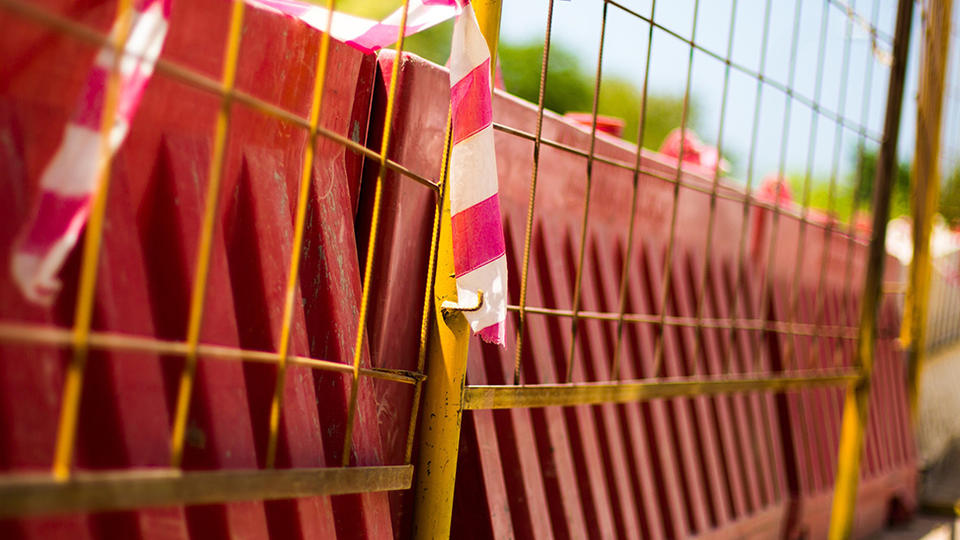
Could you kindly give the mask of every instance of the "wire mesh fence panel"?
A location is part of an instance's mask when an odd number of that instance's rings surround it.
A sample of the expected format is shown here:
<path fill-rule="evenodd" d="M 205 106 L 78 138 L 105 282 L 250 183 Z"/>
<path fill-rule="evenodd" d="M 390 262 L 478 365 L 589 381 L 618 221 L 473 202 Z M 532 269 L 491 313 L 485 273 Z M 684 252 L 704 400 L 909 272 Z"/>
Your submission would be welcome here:
<path fill-rule="evenodd" d="M 714 531 L 730 534 L 826 534 L 832 499 L 844 388 L 861 376 L 854 362 L 870 228 L 864 224 L 873 170 L 867 171 L 883 137 L 884 92 L 894 44 L 893 6 L 822 3 L 621 4 L 613 1 L 533 7 L 504 5 L 504 32 L 513 20 L 547 14 L 538 104 L 525 103 L 498 93 L 495 107 L 501 192 L 511 281 L 507 347 L 501 350 L 474 340 L 469 351 L 464 406 L 469 412 L 463 453 L 484 472 L 457 478 L 453 534 L 481 526 L 496 533 L 576 535 L 581 517 L 598 524 L 598 535 L 675 537 Z M 912 463 L 905 454 L 895 460 L 886 422 L 873 418 L 867 428 L 865 478 L 889 479 L 863 485 L 877 500 L 858 530 L 878 527 L 891 500 L 911 504 Z M 582 125 L 544 108 L 548 97 L 571 89 L 566 73 L 552 77 L 554 47 L 575 53 L 592 77 L 592 108 Z M 631 80 L 638 97 L 636 132 L 623 135 L 643 147 L 603 133 L 604 88 Z M 892 393 L 903 380 L 902 358 L 886 353 L 877 370 L 872 405 L 892 413 L 907 403 Z M 651 93 L 672 89 L 679 106 L 672 136 L 651 135 L 658 110 L 647 105 Z M 895 297 L 885 302 L 880 348 L 896 347 Z M 885 279 L 899 282 L 899 265 L 890 264 Z M 474 515 L 477 502 L 486 502 L 486 518 Z M 487 489 L 485 499 L 469 494 Z"/>
<path fill-rule="evenodd" d="M 404 354 L 398 359 L 384 342 L 386 322 L 371 317 L 368 307 L 387 261 L 375 265 L 377 222 L 398 219 L 394 206 L 356 212 L 380 197 L 385 176 L 415 193 L 424 213 L 435 214 L 442 170 L 411 171 L 390 156 L 392 113 L 373 115 L 370 104 L 396 101 L 398 76 L 390 68 L 310 27 L 260 5 L 219 1 L 162 3 L 171 31 L 128 138 L 115 157 L 102 156 L 111 166 L 92 206 L 83 244 L 69 257 L 59 279 L 64 283 L 52 307 L 37 307 L 24 300 L 7 273 L 0 278 L 3 406 L 3 529 L 13 536 L 38 537 L 55 530 L 81 536 L 272 536 L 393 535 L 403 526 L 405 501 L 386 492 L 408 489 L 412 481 L 411 451 L 425 346 L 420 329 L 426 325 L 432 224 L 419 230 L 421 267 L 401 298 L 411 329 L 403 328 Z M 17 234 L 37 206 L 39 175 L 57 144 L 96 53 L 124 48 L 125 35 L 108 29 L 150 3 L 104 2 L 81 8 L 70 2 L 9 2 L 0 3 L 0 25 L 4 30 L 2 112 L 5 145 L 3 255 L 6 268 Z M 21 517 L 68 512 L 68 517 Z"/>
<path fill-rule="evenodd" d="M 499 29 L 504 88 L 493 96 L 493 126 L 509 281 L 505 348 L 471 339 L 461 314 L 439 308 L 456 291 L 445 202 L 453 113 L 448 70 L 408 52 L 363 53 L 328 36 L 335 18 L 320 9 L 312 27 L 256 1 L 157 2 L 169 8 L 169 35 L 126 140 L 114 156 L 109 150 L 112 100 L 97 122 L 104 176 L 90 204 L 84 239 L 65 262 L 55 303 L 42 308 L 23 298 L 9 274 L 0 274 L 0 531 L 35 538 L 54 528 L 88 538 L 107 535 L 395 536 L 420 535 L 552 537 L 826 536 L 836 483 L 849 481 L 844 410 L 855 396 L 864 443 L 855 534 L 876 530 L 896 508 L 912 508 L 914 468 L 904 357 L 898 343 L 904 271 L 894 259 L 876 259 L 883 237 L 870 213 L 905 201 L 889 195 L 897 129 L 901 100 L 911 4 L 796 0 L 511 2 L 473 1 L 480 27 L 495 51 Z M 74 112 L 95 56 L 123 48 L 131 18 L 150 3 L 0 0 L 0 166 L 3 173 L 0 262 L 6 266 L 41 197 L 41 176 Z M 930 344 L 956 339 L 949 301 L 930 321 Z M 402 1 L 389 29 L 403 52 L 409 10 L 427 4 Z M 123 61 L 104 71 L 103 95 L 116 97 Z M 944 172 L 955 145 L 948 120 L 944 129 Z M 948 84 L 947 119 L 956 100 Z"/>

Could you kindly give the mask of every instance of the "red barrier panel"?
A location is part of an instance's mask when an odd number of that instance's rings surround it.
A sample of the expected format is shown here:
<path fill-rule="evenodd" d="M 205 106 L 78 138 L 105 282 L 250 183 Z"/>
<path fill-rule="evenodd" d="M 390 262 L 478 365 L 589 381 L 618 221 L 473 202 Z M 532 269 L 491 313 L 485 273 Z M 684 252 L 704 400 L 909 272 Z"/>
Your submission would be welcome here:
<path fill-rule="evenodd" d="M 586 522 L 601 525 L 586 532 L 598 535 L 672 537 L 712 533 L 743 534 L 778 526 L 786 505 L 782 489 L 772 493 L 772 486 L 782 483 L 782 465 L 763 435 L 777 430 L 768 395 L 741 399 L 732 396 L 681 398 L 637 404 L 570 407 L 558 411 L 567 427 L 567 443 L 517 443 L 517 454 L 538 448 L 548 500 L 565 496 L 559 480 L 578 483 Z M 670 162 L 651 153 L 643 158 L 638 188 L 638 216 L 630 264 L 626 312 L 658 316 L 665 297 L 668 316 L 694 316 L 707 228 L 682 226 L 701 222 L 709 212 L 709 194 L 685 186 L 679 189 L 676 236 L 667 295 L 663 295 L 664 259 L 669 241 L 675 172 Z M 585 190 L 586 157 L 542 146 L 527 304 L 538 307 L 572 309 Z M 609 164 L 594 163 L 580 310 L 617 313 L 632 194 L 632 172 Z M 532 152 L 513 135 L 500 134 L 501 191 L 509 238 L 512 282 L 519 281 Z M 563 382 L 567 367 L 572 331 L 571 321 L 529 313 L 522 362 L 525 383 Z M 739 362 L 725 357 L 715 336 L 697 345 L 693 328 L 671 325 L 663 332 L 663 376 L 674 377 L 718 372 L 724 362 Z M 574 361 L 573 381 L 614 380 L 610 364 L 616 348 L 616 321 L 579 320 Z M 654 377 L 658 336 L 655 324 L 627 322 L 624 328 L 620 367 L 622 378 Z M 717 240 L 735 237 L 742 222 L 742 209 L 731 200 L 719 199 L 715 217 L 718 235 L 713 237 L 712 273 L 731 263 L 737 252 L 737 242 Z M 513 366 L 512 342 L 504 354 L 475 342 L 468 376 L 473 384 L 509 384 Z M 497 103 L 498 121 L 532 133 L 536 110 L 518 101 L 502 97 Z M 584 150 L 589 149 L 589 134 L 548 114 L 544 122 L 544 137 Z M 636 159 L 631 146 L 602 136 L 597 143 L 596 154 L 630 164 Z M 551 456 L 560 444 L 569 445 L 574 468 L 561 469 Z M 535 411 L 508 411 L 521 421 L 546 423 L 540 431 L 553 424 Z M 681 179 L 701 190 L 711 187 L 707 180 L 685 173 Z M 547 509 L 555 534 L 566 521 L 552 506 Z M 745 434 L 762 443 L 750 450 L 737 446 Z M 529 501 L 536 495 L 528 491 L 510 500 Z M 487 380 L 475 378 L 482 358 Z M 716 292 L 728 306 L 731 289 Z M 520 474 L 506 465 L 504 475 Z M 730 186 L 720 186 L 726 194 L 736 193 Z M 739 357 L 739 351 L 726 350 L 728 357 Z"/>
<path fill-rule="evenodd" d="M 469 411 L 464 415 L 452 535 L 540 537 L 582 537 L 777 536 L 817 530 L 829 517 L 829 499 L 819 514 L 820 494 L 832 491 L 842 389 L 822 389 L 778 395 L 766 392 L 579 407 Z M 662 292 L 676 172 L 671 161 L 645 151 L 638 186 L 637 215 L 624 310 L 656 321 L 665 297 L 669 317 L 695 317 L 698 299 L 703 296 L 702 317 L 753 321 L 784 320 L 794 270 L 802 275 L 800 322 L 814 323 L 814 298 L 822 258 L 846 248 L 846 237 L 832 232 L 835 251 L 824 253 L 824 229 L 808 225 L 807 256 L 796 264 L 797 216 L 781 215 L 774 259 L 776 266 L 765 279 L 772 211 L 752 209 L 744 215 L 741 189 L 722 180 L 716 206 L 709 259 L 704 260 L 707 231 L 703 224 L 710 211 L 711 175 L 705 170 L 683 172 L 678 198 L 677 230 L 667 296 Z M 587 157 L 545 145 L 541 146 L 526 305 L 560 311 L 572 309 L 587 172 Z M 617 314 L 633 184 L 631 170 L 596 161 L 593 166 L 580 311 Z M 773 374 L 783 369 L 784 338 L 761 330 L 706 328 L 699 339 L 694 328 L 669 324 L 663 334 L 663 376 L 727 373 Z M 444 70 L 405 56 L 393 136 L 404 145 L 390 156 L 419 173 L 439 171 L 446 110 L 447 77 Z M 614 380 L 611 359 L 618 353 L 620 379 L 652 378 L 658 344 L 658 324 L 625 322 L 620 350 L 616 352 L 617 320 L 579 319 L 572 381 Z M 518 303 L 533 151 L 531 140 L 498 130 L 496 138 L 512 303 Z M 396 192 L 384 198 L 389 235 L 398 246 L 383 248 L 376 257 L 398 261 L 383 279 L 391 283 L 422 284 L 423 268 L 409 263 L 411 253 L 422 253 L 432 219 L 431 197 L 397 181 Z M 521 362 L 521 380 L 527 384 L 564 382 L 572 338 L 572 318 L 528 312 Z M 468 370 L 469 384 L 512 384 L 517 313 L 510 313 L 506 350 L 472 341 Z M 886 329 L 877 368 L 877 417 L 901 389 L 903 375 L 892 373 L 901 362 Z M 875 510 L 889 502 L 888 494 L 909 489 L 911 480 L 896 470 L 865 467 L 892 490 L 871 499 L 870 480 L 865 485 L 863 531 L 875 529 Z M 495 122 L 532 134 L 536 127 L 536 107 L 502 93 L 495 98 Z M 830 260 L 823 325 L 857 325 L 854 305 L 840 303 L 840 278 L 831 277 L 846 259 Z M 547 112 L 542 137 L 587 153 L 589 132 Z M 872 422 L 870 452 L 909 444 L 908 432 Z M 599 134 L 595 155 L 632 165 L 637 157 L 633 146 Z M 795 337 L 797 356 L 842 345 L 841 356 L 849 361 L 852 341 Z M 410 316 L 397 299 L 408 293 L 387 287 L 380 318 L 399 322 Z M 856 248 L 849 291 L 862 280 L 862 247 Z M 741 232 L 745 240 L 745 266 L 738 265 Z M 893 402 L 889 412 L 902 417 L 901 402 Z M 815 433 L 808 440 L 797 437 L 808 429 Z M 809 475 L 814 484 L 797 484 Z M 887 442 L 873 441 L 880 432 Z"/>
<path fill-rule="evenodd" d="M 129 137 L 115 159 L 95 299 L 94 330 L 174 340 L 184 340 L 215 120 L 221 97 L 185 85 L 160 71 L 148 87 Z M 212 255 L 201 342 L 273 352 L 278 349 L 284 293 L 290 260 L 297 190 L 307 138 L 305 130 L 236 103 L 231 110 L 231 125 Z M 0 230 L 0 267 L 6 269 L 14 233 L 25 220 L 43 166 L 55 148 L 96 48 L 29 20 L 4 12 L 0 18 L 0 114 L 2 118 L 2 205 L 6 210 Z M 393 533 L 386 493 L 3 521 L 3 537 L 206 537 L 390 537 Z M 300 277 L 301 302 L 294 306 L 290 354 L 352 363 L 360 289 L 360 274 L 353 227 L 363 159 L 342 145 L 320 137 L 314 166 Z M 79 469 L 168 466 L 170 429 L 183 357 L 93 351 L 86 370 L 76 462 Z M 188 425 L 184 469 L 247 469 L 264 465 L 276 367 L 200 358 Z M 0 352 L 0 465 L 5 471 L 44 470 L 51 465 L 67 349 L 5 345 Z M 247 8 L 236 85 L 239 90 L 304 118 L 308 116 L 320 33 L 276 13 Z M 278 468 L 340 466 L 351 377 L 291 365 L 287 374 L 279 437 Z M 376 59 L 333 42 L 320 124 L 361 144 L 365 141 Z M 228 2 L 175 2 L 163 58 L 218 81 L 229 16 Z M 380 413 L 386 406 L 409 411 L 411 398 L 392 394 L 361 377 L 351 464 L 399 464 L 405 440 L 382 438 Z M 79 258 L 78 249 L 62 273 L 65 286 L 54 309 L 44 310 L 24 304 L 5 270 L 0 275 L 0 316 L 5 320 L 71 326 Z M 47 0 L 42 7 L 104 32 L 110 25 L 112 5 L 78 6 L 73 2 Z"/>
<path fill-rule="evenodd" d="M 395 171 L 385 170 L 383 176 L 381 205 L 371 286 L 367 328 L 372 357 L 377 359 L 376 367 L 417 371 L 422 317 L 436 198 L 434 191 Z M 400 67 L 388 157 L 427 179 L 439 179 L 447 110 L 435 108 L 437 100 L 410 99 L 428 89 L 448 86 L 448 75 L 444 72 L 424 68 L 426 61 L 405 55 Z M 384 381 L 374 381 L 378 398 L 377 419 L 382 439 L 389 450 L 386 459 L 389 464 L 402 464 L 408 435 L 413 387 Z M 394 54 L 385 50 L 379 58 L 367 146 L 379 152 L 382 142 L 387 98 Z M 361 265 L 365 265 L 379 162 L 369 158 L 364 164 L 359 210 L 355 220 Z M 395 530 L 408 531 L 412 528 L 409 492 L 391 492 L 390 499 Z"/>
<path fill-rule="evenodd" d="M 792 319 L 814 326 L 814 336 L 779 336 L 768 343 L 777 370 L 784 371 L 850 366 L 856 340 L 831 336 L 829 326 L 858 326 L 860 288 L 865 270 L 866 248 L 864 236 L 850 241 L 846 225 L 823 220 L 820 225 L 803 225 L 794 216 L 780 216 L 770 278 L 772 285 L 771 318 L 783 321 Z M 878 321 L 878 337 L 870 405 L 854 531 L 855 536 L 864 536 L 884 526 L 888 519 L 901 519 L 915 507 L 916 466 L 906 398 L 905 358 L 898 344 L 900 312 L 894 297 L 882 301 Z M 828 530 L 835 478 L 844 392 L 842 388 L 791 391 L 777 398 L 780 415 L 789 419 L 789 428 L 783 432 L 787 458 L 794 462 L 795 473 L 789 485 L 795 501 L 786 530 L 789 536 L 824 537 Z M 773 217 L 770 210 L 759 210 L 756 221 L 760 226 L 758 245 L 769 246 Z M 901 282 L 903 267 L 891 256 L 885 263 L 885 282 Z M 794 271 L 801 276 L 794 293 Z"/>

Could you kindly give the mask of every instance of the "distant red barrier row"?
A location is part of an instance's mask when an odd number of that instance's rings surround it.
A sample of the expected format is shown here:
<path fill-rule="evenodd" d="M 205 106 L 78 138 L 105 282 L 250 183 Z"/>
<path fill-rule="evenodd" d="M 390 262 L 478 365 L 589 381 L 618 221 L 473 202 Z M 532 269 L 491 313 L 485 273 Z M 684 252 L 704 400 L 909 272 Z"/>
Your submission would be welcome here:
<path fill-rule="evenodd" d="M 485 537 L 608 537 L 755 536 L 824 537 L 828 525 L 836 461 L 843 388 L 661 400 L 638 404 L 466 412 L 464 418 L 452 534 Z M 673 179 L 681 179 L 668 315 L 695 317 L 702 269 L 708 266 L 702 317 L 724 319 L 734 315 L 749 320 L 792 321 L 831 328 L 856 327 L 866 251 L 863 238 L 850 243 L 846 228 L 813 211 L 802 228 L 795 205 L 779 216 L 770 257 L 775 191 L 757 194 L 765 206 L 743 213 L 743 188 L 724 180 L 720 185 L 709 261 L 703 259 L 712 178 L 710 170 L 692 166 L 678 177 L 673 159 L 645 153 L 639 178 L 636 227 L 628 285 L 626 312 L 658 315 L 673 199 Z M 571 310 L 585 190 L 589 130 L 548 112 L 545 116 L 539 168 L 526 305 L 561 310 Z M 913 508 L 914 454 L 906 410 L 903 356 L 895 344 L 900 312 L 891 297 L 884 305 L 857 527 L 858 536 L 881 528 L 892 508 Z M 674 326 L 664 330 L 665 376 L 728 373 L 797 373 L 850 365 L 854 340 L 707 329 L 699 346 L 694 328 Z M 581 311 L 617 312 L 632 193 L 632 171 L 596 161 L 593 174 Z M 404 59 L 392 157 L 418 172 L 438 171 L 445 109 L 435 98 L 447 80 L 441 69 L 412 58 Z M 510 303 L 517 305 L 533 158 L 533 140 L 500 130 L 496 138 L 510 277 Z M 521 380 L 529 384 L 564 382 L 571 339 L 570 318 L 527 313 Z M 617 321 L 580 320 L 573 382 L 610 380 Z M 512 384 L 517 313 L 508 323 L 508 345 L 504 351 L 474 341 L 469 354 L 468 384 Z M 432 197 L 406 189 L 401 179 L 390 179 L 395 190 L 385 201 L 396 217 L 390 230 L 395 238 L 418 238 L 424 243 Z M 619 375 L 626 379 L 652 377 L 656 324 L 625 324 Z M 537 107 L 500 93 L 495 101 L 495 122 L 533 135 Z M 600 134 L 595 154 L 630 166 L 636 161 L 635 146 Z M 382 259 L 396 258 L 389 279 L 392 284 L 410 283 L 421 272 L 382 250 Z M 740 287 L 737 282 L 741 228 L 746 227 Z M 382 306 L 403 305 L 394 299 L 405 288 L 392 287 Z M 800 272 L 796 308 L 790 308 L 795 272 Z M 887 280 L 895 280 L 901 267 L 890 259 Z M 579 154 L 557 148 L 555 143 L 575 148 Z"/>

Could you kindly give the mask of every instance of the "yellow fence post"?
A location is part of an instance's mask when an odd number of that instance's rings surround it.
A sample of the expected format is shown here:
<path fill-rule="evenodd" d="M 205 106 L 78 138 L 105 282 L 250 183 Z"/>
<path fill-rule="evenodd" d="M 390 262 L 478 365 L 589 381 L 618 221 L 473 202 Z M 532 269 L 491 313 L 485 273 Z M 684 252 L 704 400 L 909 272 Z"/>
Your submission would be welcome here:
<path fill-rule="evenodd" d="M 480 29 L 486 40 L 490 52 L 492 73 L 495 77 L 497 63 L 497 49 L 499 37 L 500 20 L 502 5 L 502 0 L 474 0 L 472 4 Z"/>
<path fill-rule="evenodd" d="M 431 327 L 423 406 L 420 418 L 420 445 L 416 472 L 414 518 L 414 538 L 443 538 L 449 536 L 462 413 L 462 398 L 470 333 L 468 324 L 462 313 L 454 311 L 444 312 L 439 307 L 444 300 L 457 298 L 453 270 L 452 239 L 449 215 L 449 192 L 444 190 L 434 292 L 434 321 Z"/>
<path fill-rule="evenodd" d="M 881 288 L 884 272 L 886 231 L 897 151 L 907 57 L 913 13 L 913 0 L 899 0 L 898 5 L 892 62 L 888 87 L 883 138 L 878 157 L 873 200 L 873 220 L 863 292 L 861 300 L 857 345 L 853 361 L 859 377 L 847 387 L 838 453 L 838 463 L 829 534 L 830 539 L 844 539 L 852 536 L 865 429 L 867 425 L 870 388 L 873 371 L 877 313 L 880 306 Z"/>
<path fill-rule="evenodd" d="M 434 289 L 434 319 L 431 329 L 422 412 L 420 416 L 420 440 L 415 482 L 414 525 L 413 537 L 419 539 L 447 538 L 450 533 L 463 404 L 463 397 L 470 332 L 467 321 L 460 311 L 441 309 L 443 302 L 457 299 L 453 261 L 449 190 L 444 190 Z M 495 71 L 501 0 L 479 0 L 472 3 L 480 27 L 491 51 L 491 68 Z"/>
<path fill-rule="evenodd" d="M 913 252 L 909 273 L 902 332 L 902 339 L 908 355 L 908 392 L 911 418 L 915 418 L 919 391 L 919 379 L 926 353 L 926 331 L 930 289 L 931 271 L 930 237 L 939 194 L 939 157 L 945 73 L 949 46 L 952 0 L 929 0 L 923 33 L 922 54 L 920 62 L 917 119 L 917 130 L 911 186 L 911 204 Z"/>

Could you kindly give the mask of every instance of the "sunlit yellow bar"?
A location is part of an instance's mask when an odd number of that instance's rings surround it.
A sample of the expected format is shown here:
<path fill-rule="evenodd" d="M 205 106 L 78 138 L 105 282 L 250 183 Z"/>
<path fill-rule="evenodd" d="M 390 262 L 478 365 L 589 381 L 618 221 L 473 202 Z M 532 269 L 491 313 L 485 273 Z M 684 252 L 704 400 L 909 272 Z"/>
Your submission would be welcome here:
<path fill-rule="evenodd" d="M 98 188 L 95 192 L 83 241 L 81 265 L 76 303 L 74 312 L 73 345 L 73 355 L 65 373 L 53 462 L 53 474 L 60 480 L 65 480 L 70 476 L 77 433 L 84 374 L 88 353 L 88 345 L 93 317 L 100 248 L 102 243 L 111 171 L 112 155 L 110 141 L 115 123 L 115 113 L 119 103 L 122 78 L 120 71 L 121 54 L 115 54 L 107 82 L 100 122 L 99 168 Z M 134 7 L 130 0 L 121 0 L 117 6 L 117 14 L 110 40 L 113 51 L 124 51 L 131 29 Z"/>
<path fill-rule="evenodd" d="M 264 470 L 232 470 L 193 472 L 184 473 L 176 469 L 139 469 L 111 472 L 75 472 L 69 482 L 57 482 L 50 474 L 0 476 L 0 518 L 17 517 L 28 515 L 121 510 L 148 507 L 190 504 L 205 504 L 249 500 L 266 500 L 408 489 L 411 485 L 413 470 L 412 465 L 398 466 Z"/>
<path fill-rule="evenodd" d="M 919 380 L 926 354 L 927 324 L 932 265 L 930 247 L 933 217 L 937 210 L 940 180 L 939 161 L 946 66 L 949 48 L 952 0 L 933 0 L 929 4 L 924 32 L 917 109 L 917 131 L 911 180 L 910 206 L 912 222 L 913 255 L 909 271 L 902 328 L 902 341 L 908 353 L 908 395 L 911 417 L 915 417 L 919 391 Z"/>
<path fill-rule="evenodd" d="M 861 472 L 865 433 L 868 423 L 871 382 L 873 371 L 878 312 L 881 306 L 884 265 L 886 256 L 885 241 L 896 163 L 908 52 L 914 7 L 914 0 L 899 0 L 898 4 L 893 49 L 893 60 L 889 73 L 883 133 L 884 139 L 879 150 L 875 176 L 872 210 L 873 218 L 860 306 L 857 344 L 852 364 L 860 376 L 846 388 L 838 454 L 835 483 L 828 536 L 832 539 L 845 539 L 853 536 L 856 517 L 858 488 Z"/>
<path fill-rule="evenodd" d="M 468 410 L 587 405 L 607 403 L 623 403 L 665 398 L 762 391 L 780 392 L 807 388 L 844 385 L 856 380 L 856 372 L 848 370 L 814 374 L 760 378 L 671 379 L 626 381 L 615 383 L 589 383 L 510 386 L 467 386 L 464 396 L 464 409 Z"/>
<path fill-rule="evenodd" d="M 197 249 L 197 255 L 187 323 L 187 337 L 188 351 L 181 374 L 171 434 L 171 466 L 179 467 L 182 462 L 187 425 L 196 376 L 197 360 L 197 348 L 202 327 L 206 293 L 219 205 L 220 189 L 225 167 L 232 100 L 225 95 L 221 100 L 215 124 L 202 222 Z M 233 88 L 238 66 L 243 24 L 244 2 L 233 0 L 222 68 L 222 86 L 228 90 Z"/>

